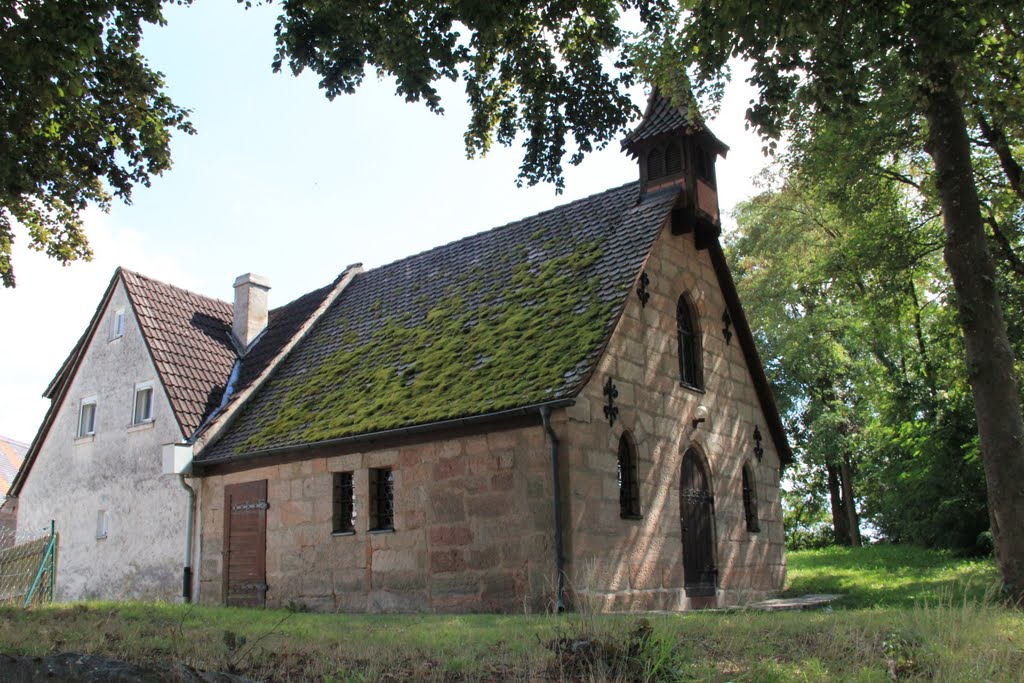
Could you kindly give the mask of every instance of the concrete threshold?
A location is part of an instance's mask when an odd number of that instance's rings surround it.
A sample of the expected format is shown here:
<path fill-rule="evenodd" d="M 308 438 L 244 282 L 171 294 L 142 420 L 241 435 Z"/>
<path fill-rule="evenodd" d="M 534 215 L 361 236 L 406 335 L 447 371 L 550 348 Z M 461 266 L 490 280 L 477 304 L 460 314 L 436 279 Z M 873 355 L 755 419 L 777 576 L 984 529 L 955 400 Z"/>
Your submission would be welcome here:
<path fill-rule="evenodd" d="M 797 597 L 775 598 L 752 603 L 738 609 L 744 609 L 766 611 L 800 610 L 807 609 L 826 607 L 842 596 L 838 594 L 810 594 Z"/>

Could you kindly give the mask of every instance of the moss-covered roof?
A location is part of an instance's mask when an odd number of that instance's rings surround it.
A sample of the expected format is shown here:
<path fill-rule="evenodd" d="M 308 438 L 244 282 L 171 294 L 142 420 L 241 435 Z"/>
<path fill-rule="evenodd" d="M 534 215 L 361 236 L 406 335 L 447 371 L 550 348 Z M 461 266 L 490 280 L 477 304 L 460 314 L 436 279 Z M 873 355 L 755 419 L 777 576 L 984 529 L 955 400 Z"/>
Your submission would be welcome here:
<path fill-rule="evenodd" d="M 306 336 L 248 402 L 225 432 L 200 455 L 200 460 L 213 460 L 501 411 L 575 396 L 591 372 L 646 257 L 677 196 L 674 190 L 638 197 L 638 184 L 632 183 L 357 275 Z"/>

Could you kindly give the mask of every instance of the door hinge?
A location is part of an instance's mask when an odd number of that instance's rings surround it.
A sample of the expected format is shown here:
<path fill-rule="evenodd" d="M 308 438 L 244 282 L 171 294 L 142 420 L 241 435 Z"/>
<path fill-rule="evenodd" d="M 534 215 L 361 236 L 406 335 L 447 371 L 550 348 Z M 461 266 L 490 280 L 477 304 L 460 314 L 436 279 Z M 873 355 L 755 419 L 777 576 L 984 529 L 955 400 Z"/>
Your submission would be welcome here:
<path fill-rule="evenodd" d="M 252 510 L 267 510 L 269 507 L 269 503 L 264 500 L 260 501 L 255 501 L 237 504 L 232 506 L 232 512 L 236 512 Z"/>
<path fill-rule="evenodd" d="M 234 591 L 241 592 L 267 591 L 269 587 L 266 583 L 253 582 L 255 583 L 250 583 L 238 584 L 231 587 Z"/>

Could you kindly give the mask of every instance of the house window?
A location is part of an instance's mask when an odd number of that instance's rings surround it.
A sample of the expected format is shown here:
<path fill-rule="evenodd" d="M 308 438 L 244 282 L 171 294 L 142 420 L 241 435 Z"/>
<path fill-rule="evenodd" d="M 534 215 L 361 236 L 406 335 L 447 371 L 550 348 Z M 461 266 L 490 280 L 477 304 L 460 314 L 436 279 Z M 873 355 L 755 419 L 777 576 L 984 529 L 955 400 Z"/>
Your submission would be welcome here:
<path fill-rule="evenodd" d="M 151 381 L 136 385 L 133 412 L 133 419 L 132 424 L 136 425 L 152 421 L 153 395 L 153 384 Z"/>
<path fill-rule="evenodd" d="M 636 448 L 629 433 L 625 431 L 620 439 L 618 449 L 618 473 L 620 516 L 627 519 L 637 519 L 641 517 L 639 493 L 638 461 Z"/>
<path fill-rule="evenodd" d="M 677 312 L 678 351 L 681 384 L 692 388 L 703 389 L 703 384 L 701 361 L 700 337 L 693 313 L 693 309 L 685 294 L 678 299 Z"/>
<path fill-rule="evenodd" d="M 354 522 L 356 517 L 354 503 L 353 472 L 340 472 L 333 475 L 333 499 L 332 532 L 336 534 L 350 534 L 355 532 Z"/>
<path fill-rule="evenodd" d="M 394 510 L 393 506 L 394 500 L 393 471 L 389 469 L 370 469 L 370 531 L 394 530 Z"/>
<path fill-rule="evenodd" d="M 757 499 L 753 476 L 748 465 L 744 465 L 742 472 L 742 494 L 747 531 L 752 532 L 756 532 L 760 531 L 757 511 Z"/>
<path fill-rule="evenodd" d="M 97 514 L 96 535 L 96 540 L 106 539 L 108 535 L 107 513 L 106 510 L 98 510 Z"/>
<path fill-rule="evenodd" d="M 77 437 L 93 436 L 95 432 L 95 423 L 97 398 L 91 397 L 82 400 L 80 408 L 79 423 Z"/>
<path fill-rule="evenodd" d="M 114 312 L 111 320 L 110 341 L 123 337 L 124 332 L 125 320 L 125 309 L 119 309 Z"/>

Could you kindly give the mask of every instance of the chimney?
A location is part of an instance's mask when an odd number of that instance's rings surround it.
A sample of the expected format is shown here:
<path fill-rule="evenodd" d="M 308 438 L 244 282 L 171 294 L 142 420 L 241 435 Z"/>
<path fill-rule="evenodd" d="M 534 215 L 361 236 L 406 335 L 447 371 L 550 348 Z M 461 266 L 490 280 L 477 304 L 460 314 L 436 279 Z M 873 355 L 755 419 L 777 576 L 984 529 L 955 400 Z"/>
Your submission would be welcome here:
<path fill-rule="evenodd" d="M 268 292 L 270 288 L 269 279 L 252 273 L 248 273 L 238 277 L 234 283 L 234 300 L 232 332 L 243 353 L 248 350 L 254 339 L 266 328 L 268 320 Z"/>

